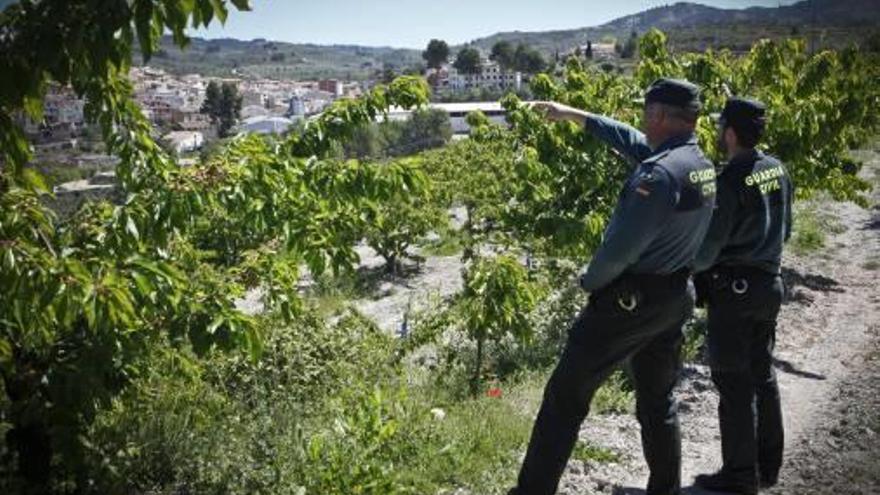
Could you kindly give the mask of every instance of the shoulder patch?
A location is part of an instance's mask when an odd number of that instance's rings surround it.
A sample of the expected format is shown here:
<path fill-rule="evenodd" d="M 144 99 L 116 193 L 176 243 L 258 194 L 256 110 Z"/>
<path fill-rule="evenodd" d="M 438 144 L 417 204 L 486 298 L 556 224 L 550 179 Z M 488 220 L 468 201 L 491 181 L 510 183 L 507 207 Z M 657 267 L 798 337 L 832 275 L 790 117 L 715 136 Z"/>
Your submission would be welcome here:
<path fill-rule="evenodd" d="M 643 163 L 641 171 L 638 171 L 632 183 L 632 190 L 638 195 L 644 198 L 650 197 L 659 187 L 662 188 L 664 169 L 653 166 L 656 164 L 647 163 Z"/>

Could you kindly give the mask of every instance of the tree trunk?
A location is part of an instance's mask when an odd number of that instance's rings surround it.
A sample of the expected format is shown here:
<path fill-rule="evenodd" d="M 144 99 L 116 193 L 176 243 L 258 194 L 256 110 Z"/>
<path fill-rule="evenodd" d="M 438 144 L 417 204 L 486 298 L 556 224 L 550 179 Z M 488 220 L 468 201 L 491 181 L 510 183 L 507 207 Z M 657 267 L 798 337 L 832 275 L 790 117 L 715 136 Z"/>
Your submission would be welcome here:
<path fill-rule="evenodd" d="M 386 272 L 394 276 L 398 276 L 398 269 L 399 261 L 395 255 L 385 255 L 384 257 L 386 261 Z"/>
<path fill-rule="evenodd" d="M 465 233 L 465 244 L 462 257 L 464 262 L 466 262 L 474 258 L 475 250 L 474 248 L 472 216 L 472 207 L 466 207 L 466 213 L 467 217 L 463 226 L 463 229 Z"/>
<path fill-rule="evenodd" d="M 481 375 L 483 356 L 484 344 L 485 338 L 477 338 L 477 353 L 474 374 L 472 378 L 472 384 L 471 391 L 474 398 L 478 397 L 481 381 Z"/>

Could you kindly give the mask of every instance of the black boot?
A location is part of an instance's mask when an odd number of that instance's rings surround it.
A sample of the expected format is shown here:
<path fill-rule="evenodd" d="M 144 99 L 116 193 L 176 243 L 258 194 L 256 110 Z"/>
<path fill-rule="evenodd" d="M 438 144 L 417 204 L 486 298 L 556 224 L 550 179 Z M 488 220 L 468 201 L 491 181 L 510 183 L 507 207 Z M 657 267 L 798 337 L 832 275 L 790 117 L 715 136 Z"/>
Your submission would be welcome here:
<path fill-rule="evenodd" d="M 743 495 L 756 495 L 758 491 L 757 483 L 745 481 L 734 477 L 724 471 L 720 471 L 712 474 L 700 474 L 695 479 L 695 484 L 704 489 L 716 492 Z"/>
<path fill-rule="evenodd" d="M 778 483 L 778 475 L 772 475 L 761 473 L 759 480 L 759 488 L 764 489 L 770 488 L 774 486 Z"/>

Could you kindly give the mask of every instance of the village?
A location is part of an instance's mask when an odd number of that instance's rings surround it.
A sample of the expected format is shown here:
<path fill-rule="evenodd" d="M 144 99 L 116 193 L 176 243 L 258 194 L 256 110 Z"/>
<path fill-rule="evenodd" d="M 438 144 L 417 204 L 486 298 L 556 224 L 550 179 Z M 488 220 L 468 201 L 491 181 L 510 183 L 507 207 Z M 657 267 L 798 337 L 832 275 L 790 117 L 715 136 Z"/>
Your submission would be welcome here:
<path fill-rule="evenodd" d="M 329 105 L 339 98 L 356 98 L 382 81 L 378 80 L 348 81 L 329 79 L 303 81 L 261 78 L 239 74 L 235 77 L 209 77 L 198 74 L 174 74 L 159 68 L 145 66 L 133 68 L 129 74 L 135 100 L 153 129 L 153 136 L 183 166 L 193 165 L 205 150 L 225 137 L 246 133 L 282 135 L 296 125 L 317 117 Z M 18 122 L 34 147 L 34 165 L 49 177 L 54 196 L 51 202 L 54 210 L 63 214 L 75 211 L 86 200 L 99 199 L 119 200 L 114 171 L 118 158 L 105 153 L 100 128 L 88 122 L 84 100 L 67 87 L 51 86 L 47 92 L 42 121 L 34 121 L 21 112 Z M 526 90 L 531 74 L 504 67 L 487 54 L 481 54 L 479 62 L 467 70 L 460 70 L 452 63 L 444 63 L 421 74 L 431 86 L 435 99 L 428 107 L 446 113 L 456 139 L 466 137 L 469 132 L 466 116 L 473 111 L 481 111 L 493 122 L 504 123 L 504 112 L 495 95 Z M 234 87 L 238 99 L 234 114 L 234 126 L 224 130 L 204 107 L 211 84 Z M 588 41 L 568 51 L 565 56 L 581 56 L 586 52 L 597 63 L 607 63 L 616 57 L 614 44 L 594 44 Z M 397 121 L 408 121 L 412 111 L 393 107 L 385 118 Z M 475 97 L 486 101 L 471 101 Z"/>

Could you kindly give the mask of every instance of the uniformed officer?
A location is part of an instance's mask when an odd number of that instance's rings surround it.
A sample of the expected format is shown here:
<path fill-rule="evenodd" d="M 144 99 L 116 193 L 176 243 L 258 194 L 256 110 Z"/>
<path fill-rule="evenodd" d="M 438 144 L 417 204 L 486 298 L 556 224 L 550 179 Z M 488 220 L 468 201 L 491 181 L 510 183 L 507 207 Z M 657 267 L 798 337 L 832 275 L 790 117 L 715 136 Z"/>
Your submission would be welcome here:
<path fill-rule="evenodd" d="M 776 483 L 783 452 L 783 428 L 779 392 L 772 366 L 772 352 L 775 342 L 776 320 L 783 296 L 780 267 L 783 244 L 791 235 L 792 185 L 783 164 L 755 149 L 765 128 L 765 109 L 763 104 L 750 99 L 732 98 L 727 102 L 719 121 L 719 146 L 727 154 L 728 163 L 718 178 L 717 207 L 707 236 L 694 264 L 695 280 L 700 298 L 706 301 L 708 308 L 708 346 L 713 380 L 720 394 L 719 415 L 722 446 L 723 467 L 718 473 L 697 476 L 696 483 L 708 489 L 754 495 L 760 486 L 771 486 Z"/>
<path fill-rule="evenodd" d="M 554 494 L 596 390 L 618 364 L 630 357 L 637 397 L 637 415 L 641 425 L 644 452 L 651 472 L 647 491 L 648 495 L 675 494 L 680 492 L 680 436 L 676 404 L 672 392 L 679 375 L 683 323 L 691 315 L 694 299 L 687 289 L 690 266 L 711 220 L 715 186 L 714 169 L 699 148 L 693 131 L 700 108 L 698 87 L 685 81 L 660 79 L 646 91 L 643 121 L 644 133 L 620 122 L 554 103 L 535 103 L 534 108 L 545 112 L 550 120 L 573 120 L 638 164 L 623 189 L 603 240 L 584 274 L 580 278 L 581 287 L 592 293 L 588 304 L 572 324 L 564 351 L 548 383 L 516 487 L 510 493 L 520 495 L 545 495 Z"/>

